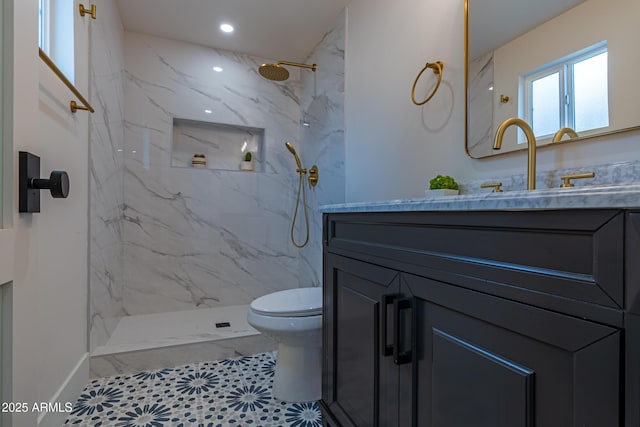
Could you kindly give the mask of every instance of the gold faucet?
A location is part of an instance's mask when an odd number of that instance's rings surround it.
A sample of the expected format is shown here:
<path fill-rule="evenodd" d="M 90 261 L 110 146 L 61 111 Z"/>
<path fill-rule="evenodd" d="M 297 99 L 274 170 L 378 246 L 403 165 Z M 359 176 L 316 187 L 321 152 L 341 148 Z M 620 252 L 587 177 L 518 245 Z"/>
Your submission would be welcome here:
<path fill-rule="evenodd" d="M 561 141 L 562 137 L 566 134 L 571 138 L 576 138 L 580 136 L 571 128 L 567 127 L 558 130 L 555 134 L 552 141 L 554 143 Z"/>
<path fill-rule="evenodd" d="M 528 145 L 528 161 L 527 184 L 528 191 L 535 189 L 536 161 L 536 140 L 532 128 L 522 119 L 514 117 L 506 120 L 498 127 L 494 141 L 493 149 L 498 151 L 501 147 L 504 134 L 507 128 L 513 125 L 518 126 L 524 133 L 526 137 Z"/>

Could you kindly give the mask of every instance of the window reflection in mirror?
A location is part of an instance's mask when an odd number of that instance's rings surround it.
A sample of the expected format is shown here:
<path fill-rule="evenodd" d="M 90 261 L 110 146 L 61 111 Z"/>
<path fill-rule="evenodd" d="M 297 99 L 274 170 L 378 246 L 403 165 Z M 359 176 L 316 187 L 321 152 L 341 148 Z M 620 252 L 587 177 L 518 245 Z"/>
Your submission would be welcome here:
<path fill-rule="evenodd" d="M 564 57 L 522 75 L 520 91 L 525 95 L 521 98 L 519 109 L 525 121 L 530 123 L 538 140 L 551 137 L 558 129 L 568 127 L 577 132 L 591 131 L 609 126 L 608 89 L 608 54 L 605 42 Z M 525 143 L 520 138 L 517 143 Z"/>
<path fill-rule="evenodd" d="M 465 149 L 472 158 L 480 158 L 523 149 L 515 129 L 507 130 L 501 151 L 492 150 L 494 135 L 499 125 L 510 117 L 519 117 L 533 124 L 536 133 L 541 137 L 538 145 L 552 144 L 552 134 L 563 127 L 575 128 L 579 135 L 574 141 L 619 132 L 640 129 L 640 95 L 637 82 L 637 71 L 640 67 L 640 50 L 636 46 L 640 36 L 640 26 L 636 23 L 640 12 L 640 0 L 466 0 L 466 83 L 467 108 Z M 527 91 L 523 81 L 527 77 L 531 77 L 529 92 L 528 99 L 523 100 Z M 599 45 L 603 51 L 587 53 L 586 49 L 597 49 Z M 552 98 L 542 98 L 543 91 L 551 94 Z M 543 68 L 562 65 L 563 61 L 567 63 L 558 69 Z M 541 73 L 533 76 L 533 70 Z"/>

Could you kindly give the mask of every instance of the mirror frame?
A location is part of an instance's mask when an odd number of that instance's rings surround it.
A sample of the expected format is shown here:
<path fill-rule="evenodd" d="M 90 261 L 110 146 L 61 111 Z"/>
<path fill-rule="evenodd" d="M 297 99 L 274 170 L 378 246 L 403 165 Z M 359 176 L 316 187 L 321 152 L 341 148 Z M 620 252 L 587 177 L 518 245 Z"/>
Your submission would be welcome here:
<path fill-rule="evenodd" d="M 496 150 L 495 154 L 481 157 L 474 157 L 470 152 L 468 147 L 469 133 L 469 90 L 469 62 L 470 58 L 469 45 L 469 2 L 475 0 L 464 0 L 464 91 L 465 95 L 464 134 L 464 149 L 467 156 L 476 160 L 491 158 L 496 156 L 505 155 L 516 152 L 527 151 L 526 145 L 521 148 L 505 152 Z M 596 138 L 605 137 L 612 135 L 633 131 L 640 130 L 640 123 L 639 125 L 613 130 L 591 135 L 568 139 L 551 144 L 542 145 L 537 147 L 539 149 L 544 149 L 547 147 L 551 147 L 570 142 L 580 142 Z"/>

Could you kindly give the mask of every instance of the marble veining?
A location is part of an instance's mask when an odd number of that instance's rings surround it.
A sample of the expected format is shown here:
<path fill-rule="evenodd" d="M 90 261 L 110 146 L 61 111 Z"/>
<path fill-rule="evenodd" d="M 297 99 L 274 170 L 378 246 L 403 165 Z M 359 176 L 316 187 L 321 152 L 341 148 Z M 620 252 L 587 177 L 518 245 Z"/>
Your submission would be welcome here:
<path fill-rule="evenodd" d="M 472 156 L 477 157 L 483 157 L 493 153 L 494 113 L 494 97 L 493 84 L 494 74 L 493 51 L 469 62 L 469 85 L 468 94 L 469 98 L 468 139 L 468 149 Z"/>
<path fill-rule="evenodd" d="M 123 83 L 124 55 L 123 48 L 124 32 L 115 2 L 104 0 L 96 0 L 101 18 L 93 22 L 89 27 L 91 43 L 90 56 L 90 87 L 89 100 L 97 111 L 89 117 L 90 136 L 89 165 L 89 236 L 89 346 L 91 350 L 105 343 L 124 314 L 123 302 L 124 272 L 123 259 L 123 233 L 122 208 L 124 204 L 123 190 L 124 102 Z"/>
<path fill-rule="evenodd" d="M 586 187 L 578 187 L 567 189 L 526 190 L 497 193 L 481 193 L 453 196 L 413 199 L 393 200 L 377 202 L 348 203 L 322 206 L 321 211 L 326 213 L 335 212 L 382 212 L 419 211 L 492 210 L 574 209 L 597 208 L 640 208 L 640 184 L 629 185 L 617 185 Z"/>
<path fill-rule="evenodd" d="M 294 70 L 290 81 L 278 84 L 264 79 L 257 73 L 257 65 L 271 60 L 127 32 L 125 45 L 126 81 L 126 101 L 124 189 L 124 308 L 130 315 L 244 304 L 266 293 L 299 286 L 297 250 L 288 242 L 288 232 L 294 205 L 294 176 L 284 140 L 299 146 L 300 98 L 299 72 Z M 241 154 L 239 146 L 236 159 L 222 166 L 228 170 L 195 169 L 188 167 L 170 167 L 177 159 L 172 154 L 173 124 L 175 118 L 262 129 L 264 133 L 259 161 L 260 173 L 238 172 Z M 181 151 L 179 157 L 185 164 L 194 153 Z M 225 70 L 218 74 L 211 69 L 218 65 Z"/>
<path fill-rule="evenodd" d="M 119 353 L 169 347 L 200 342 L 221 340 L 259 334 L 247 323 L 246 315 L 249 305 L 242 305 L 173 312 L 157 313 L 123 317 L 106 344 L 95 349 L 92 354 L 93 357 Z M 227 327 L 216 327 L 216 323 L 228 323 Z"/>
<path fill-rule="evenodd" d="M 576 187 L 590 187 L 596 185 L 614 185 L 635 183 L 640 182 L 640 161 L 624 161 L 613 163 L 543 171 L 536 172 L 536 188 L 541 189 L 549 189 L 558 188 L 562 182 L 561 176 L 565 175 L 589 172 L 595 172 L 595 178 L 574 180 L 573 182 Z M 481 189 L 480 184 L 490 182 L 502 182 L 504 191 L 519 190 L 527 189 L 527 177 L 525 173 L 520 174 L 508 175 L 497 175 L 491 178 L 479 180 L 474 180 L 460 183 L 461 193 L 482 193 L 490 190 Z"/>
<path fill-rule="evenodd" d="M 318 208 L 323 204 L 345 202 L 344 83 L 345 13 L 338 17 L 335 27 L 325 35 L 305 62 L 319 64 L 316 73 L 302 73 L 301 106 L 302 111 L 301 142 L 301 155 L 307 168 L 316 163 L 320 171 L 320 181 L 314 189 L 308 192 L 308 198 L 310 226 L 310 243 L 299 252 L 300 258 L 299 266 L 301 286 L 319 286 L 322 282 L 322 215 Z M 301 236 L 301 227 L 299 227 L 297 236 Z"/>
<path fill-rule="evenodd" d="M 537 172 L 537 190 L 526 190 L 527 178 L 525 174 L 502 176 L 460 183 L 461 194 L 457 196 L 449 196 L 338 204 L 321 206 L 320 211 L 328 213 L 333 212 L 372 212 L 405 211 L 458 210 L 510 210 L 555 209 L 608 208 L 633 208 L 640 207 L 640 161 L 627 161 L 600 165 Z M 593 179 L 574 180 L 575 188 L 558 188 L 562 181 L 559 176 L 593 171 L 596 175 Z M 490 182 L 502 182 L 505 191 L 501 193 L 493 193 L 491 189 L 481 189 L 480 184 Z"/>
<path fill-rule="evenodd" d="M 344 13 L 307 59 L 320 65 L 316 73 L 291 67 L 291 78 L 284 83 L 265 80 L 257 73 L 258 65 L 272 60 L 124 31 L 113 2 L 96 0 L 105 13 L 105 19 L 93 23 L 92 54 L 92 101 L 100 111 L 92 116 L 91 135 L 90 350 L 95 352 L 91 368 L 104 372 L 144 365 L 143 360 L 186 361 L 184 351 L 222 351 L 226 356 L 239 348 L 255 352 L 264 350 L 266 343 L 237 342 L 235 350 L 229 340 L 180 344 L 180 334 L 193 338 L 212 339 L 211 334 L 177 333 L 159 345 L 170 344 L 161 355 L 151 348 L 120 348 L 124 353 L 103 350 L 124 315 L 123 327 L 141 316 L 164 312 L 243 305 L 266 293 L 298 286 L 320 286 L 322 267 L 321 218 L 319 204 L 344 202 Z M 173 123 L 176 118 L 262 130 L 256 172 L 239 172 L 234 160 L 223 167 L 231 170 L 195 169 L 189 166 L 191 156 L 206 143 L 215 152 L 220 141 L 194 137 L 183 151 L 172 148 Z M 298 182 L 294 161 L 283 144 L 291 140 L 307 166 L 316 163 L 321 169 L 320 185 L 307 193 L 311 226 L 310 244 L 301 251 L 288 241 Z M 222 66 L 222 73 L 213 72 L 213 66 Z"/>

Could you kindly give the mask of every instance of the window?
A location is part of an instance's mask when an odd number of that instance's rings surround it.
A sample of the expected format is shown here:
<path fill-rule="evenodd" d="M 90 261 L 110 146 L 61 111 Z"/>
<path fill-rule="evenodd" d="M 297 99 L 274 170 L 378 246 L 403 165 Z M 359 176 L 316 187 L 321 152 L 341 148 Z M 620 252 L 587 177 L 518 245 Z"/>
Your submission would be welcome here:
<path fill-rule="evenodd" d="M 48 54 L 50 50 L 49 45 L 49 24 L 50 20 L 49 15 L 49 2 L 45 0 L 39 0 L 39 47 Z"/>
<path fill-rule="evenodd" d="M 74 82 L 74 6 L 73 0 L 39 0 L 39 46 L 56 64 L 63 72 L 71 82 Z"/>
<path fill-rule="evenodd" d="M 608 98 L 608 60 L 607 43 L 603 42 L 525 74 L 521 79 L 524 93 L 522 108 L 525 120 L 531 124 L 536 138 L 550 137 L 560 128 L 569 127 L 578 132 L 607 127 L 609 123 Z"/>

